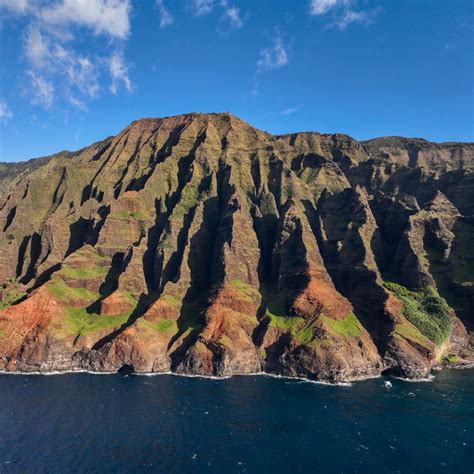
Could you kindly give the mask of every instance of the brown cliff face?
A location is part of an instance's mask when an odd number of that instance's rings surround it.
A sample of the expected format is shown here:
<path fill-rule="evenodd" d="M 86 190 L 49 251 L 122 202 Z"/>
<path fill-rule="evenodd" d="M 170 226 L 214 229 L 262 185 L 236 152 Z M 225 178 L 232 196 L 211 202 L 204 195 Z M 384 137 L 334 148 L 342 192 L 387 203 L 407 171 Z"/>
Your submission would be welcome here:
<path fill-rule="evenodd" d="M 0 369 L 30 371 L 73 370 L 115 371 L 127 365 L 137 372 L 174 372 L 215 376 L 261 372 L 334 381 L 353 380 L 391 372 L 410 377 L 422 377 L 443 360 L 467 364 L 472 358 L 468 333 L 474 326 L 474 144 L 433 144 L 420 139 L 384 138 L 360 143 L 347 136 L 310 133 L 274 136 L 256 129 L 232 115 L 226 114 L 194 114 L 136 121 L 118 135 L 74 153 L 67 152 L 19 164 L 0 164 Z"/>

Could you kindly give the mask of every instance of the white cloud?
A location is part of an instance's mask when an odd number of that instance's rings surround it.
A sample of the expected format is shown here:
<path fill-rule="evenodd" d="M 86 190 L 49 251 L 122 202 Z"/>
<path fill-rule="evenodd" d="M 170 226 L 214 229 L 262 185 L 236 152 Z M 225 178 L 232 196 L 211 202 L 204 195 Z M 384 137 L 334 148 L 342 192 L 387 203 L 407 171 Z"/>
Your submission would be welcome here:
<path fill-rule="evenodd" d="M 132 90 L 132 82 L 128 75 L 128 67 L 123 55 L 112 52 L 121 50 L 124 42 L 130 33 L 131 0 L 0 0 L 0 10 L 6 10 L 8 14 L 24 17 L 27 21 L 24 36 L 24 53 L 28 63 L 26 75 L 30 86 L 26 92 L 30 95 L 32 103 L 51 109 L 57 106 L 66 111 L 68 105 L 83 110 L 87 109 L 87 102 L 100 94 L 102 79 L 110 74 L 111 82 L 110 89 L 115 95 L 122 86 L 128 91 Z M 99 37 L 95 41 L 97 47 L 92 54 L 82 53 L 83 41 L 92 34 Z M 172 21 L 172 17 L 165 18 L 162 14 L 161 24 Z"/>
<path fill-rule="evenodd" d="M 234 6 L 228 6 L 226 1 L 221 4 L 225 10 L 221 20 L 228 21 L 232 29 L 237 29 L 242 27 L 244 23 L 241 17 L 240 13 L 240 9 Z"/>
<path fill-rule="evenodd" d="M 28 31 L 25 46 L 26 55 L 32 67 L 31 71 L 35 74 L 30 74 L 31 86 L 35 103 L 51 108 L 56 94 L 44 92 L 38 95 L 35 90 L 39 83 L 43 91 L 48 91 L 45 82 L 51 85 L 56 82 L 59 96 L 71 104 L 81 109 L 85 108 L 83 101 L 88 98 L 93 98 L 97 96 L 99 89 L 99 75 L 98 66 L 88 57 L 80 54 L 66 45 L 61 45 L 57 38 L 42 32 L 35 26 Z"/>
<path fill-rule="evenodd" d="M 213 10 L 217 10 L 221 12 L 220 21 L 217 30 L 220 36 L 226 36 L 232 30 L 238 29 L 244 26 L 245 19 L 242 16 L 239 8 L 229 2 L 229 0 L 189 0 L 189 7 L 193 15 L 197 17 L 201 17 L 209 15 Z"/>
<path fill-rule="evenodd" d="M 370 22 L 372 15 L 368 12 L 362 11 L 358 12 L 348 9 L 343 12 L 342 15 L 335 19 L 335 23 L 341 31 L 345 30 L 350 24 L 355 23 L 361 23 Z"/>
<path fill-rule="evenodd" d="M 357 4 L 357 0 L 311 0 L 310 5 L 310 14 L 313 16 L 319 16 L 331 13 L 334 19 L 333 23 L 330 26 L 338 27 L 341 31 L 345 30 L 350 24 L 357 23 L 370 23 L 373 19 L 376 13 L 376 10 L 363 11 L 363 10 L 356 11 L 354 8 Z"/>
<path fill-rule="evenodd" d="M 340 0 L 312 0 L 310 4 L 310 11 L 311 15 L 322 15 L 326 13 L 339 4 L 344 3 Z"/>
<path fill-rule="evenodd" d="M 118 91 L 120 84 L 121 83 L 129 93 L 132 91 L 133 86 L 128 74 L 128 68 L 124 61 L 122 54 L 116 51 L 112 54 L 108 60 L 110 74 L 112 81 L 110 86 L 110 90 L 112 94 L 116 95 Z"/>
<path fill-rule="evenodd" d="M 85 111 L 87 110 L 87 107 L 85 103 L 81 100 L 72 95 L 68 97 L 68 102 L 76 108 L 80 110 Z"/>
<path fill-rule="evenodd" d="M 276 69 L 280 68 L 284 66 L 288 63 L 288 55 L 286 49 L 280 36 L 277 34 L 274 39 L 273 44 L 271 47 L 264 48 L 260 50 L 260 58 L 257 64 L 259 70 L 270 69 Z"/>
<path fill-rule="evenodd" d="M 9 119 L 13 116 L 11 109 L 10 109 L 5 101 L 0 99 L 0 119 L 8 120 Z"/>
<path fill-rule="evenodd" d="M 130 0 L 63 0 L 59 3 L 49 8 L 42 9 L 39 16 L 47 23 L 54 25 L 64 25 L 73 24 L 86 26 L 94 30 L 96 34 L 107 34 L 116 38 L 126 38 L 130 31 L 129 15 L 131 10 Z"/>
<path fill-rule="evenodd" d="M 195 16 L 204 16 L 210 14 L 214 6 L 214 0 L 191 0 L 191 7 L 192 11 Z"/>
<path fill-rule="evenodd" d="M 281 111 L 281 114 L 284 115 L 289 115 L 294 113 L 298 111 L 300 109 L 296 107 L 292 107 L 294 108 L 288 108 L 284 110 Z"/>
<path fill-rule="evenodd" d="M 90 61 L 89 57 L 83 56 L 76 56 L 74 52 L 70 51 L 58 46 L 54 53 L 59 60 L 63 67 L 63 71 L 67 76 L 71 87 L 76 89 L 76 91 L 71 91 L 79 94 L 81 96 L 85 96 L 89 98 L 93 98 L 97 96 L 99 90 L 99 86 L 97 66 Z"/>
<path fill-rule="evenodd" d="M 164 4 L 164 0 L 156 0 L 156 3 L 159 11 L 160 17 L 160 28 L 164 28 L 172 24 L 174 20 L 173 17 L 169 11 Z"/>
<path fill-rule="evenodd" d="M 70 25 L 79 26 L 84 26 L 91 29 L 97 34 L 104 34 L 116 38 L 124 39 L 129 35 L 130 27 L 131 0 L 58 0 L 54 2 L 43 0 L 0 0 L 0 9 L 5 9 L 18 14 L 28 14 L 43 26 L 56 27 L 66 27 Z"/>
<path fill-rule="evenodd" d="M 26 11 L 29 7 L 29 0 L 0 0 L 0 8 L 4 8 L 15 12 L 22 13 Z"/>
<path fill-rule="evenodd" d="M 48 59 L 49 54 L 50 54 L 48 45 L 47 45 L 41 32 L 37 27 L 33 27 L 28 30 L 26 37 L 26 41 L 25 48 L 26 55 L 32 65 L 36 67 L 44 67 Z"/>
<path fill-rule="evenodd" d="M 53 84 L 47 80 L 43 77 L 37 74 L 33 71 L 28 71 L 28 75 L 31 77 L 32 85 L 33 103 L 41 105 L 48 109 L 52 107 L 54 100 L 54 96 L 55 92 Z"/>
<path fill-rule="evenodd" d="M 260 82 L 259 78 L 263 71 L 278 69 L 288 64 L 289 60 L 287 50 L 284 44 L 278 29 L 277 28 L 271 46 L 261 49 L 259 59 L 257 62 L 257 69 L 253 85 L 251 91 L 252 96 L 257 97 L 260 93 L 259 82 Z"/>

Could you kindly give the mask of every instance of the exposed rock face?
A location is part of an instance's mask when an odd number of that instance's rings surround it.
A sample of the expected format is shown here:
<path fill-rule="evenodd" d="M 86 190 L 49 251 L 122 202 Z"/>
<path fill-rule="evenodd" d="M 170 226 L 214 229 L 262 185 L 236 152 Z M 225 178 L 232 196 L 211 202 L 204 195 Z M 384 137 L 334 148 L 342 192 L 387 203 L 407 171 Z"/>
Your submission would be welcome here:
<path fill-rule="evenodd" d="M 22 164 L 0 164 L 0 369 L 31 371 L 72 370 L 117 371 L 123 367 L 138 372 L 175 372 L 217 376 L 263 372 L 333 381 L 353 380 L 377 375 L 386 370 L 409 377 L 423 377 L 443 359 L 469 362 L 472 358 L 468 333 L 474 326 L 474 144 L 433 144 L 420 139 L 384 138 L 360 143 L 347 136 L 310 133 L 274 136 L 256 129 L 230 114 L 190 114 L 170 118 L 137 120 L 118 135 L 74 153 L 66 152 Z"/>

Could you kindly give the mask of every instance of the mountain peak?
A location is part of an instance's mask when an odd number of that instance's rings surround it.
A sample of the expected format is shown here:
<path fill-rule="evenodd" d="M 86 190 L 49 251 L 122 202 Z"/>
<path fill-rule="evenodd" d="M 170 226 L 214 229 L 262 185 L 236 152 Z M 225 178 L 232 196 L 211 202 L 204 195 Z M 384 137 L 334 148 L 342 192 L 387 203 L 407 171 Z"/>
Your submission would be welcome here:
<path fill-rule="evenodd" d="M 207 122 L 230 122 L 247 123 L 230 112 L 211 112 L 207 113 L 203 112 L 190 112 L 172 116 L 156 117 L 147 117 L 135 120 L 128 126 L 130 127 L 141 126 L 151 124 L 166 123 L 172 126 L 176 124 L 189 123 L 196 120 L 201 120 Z"/>

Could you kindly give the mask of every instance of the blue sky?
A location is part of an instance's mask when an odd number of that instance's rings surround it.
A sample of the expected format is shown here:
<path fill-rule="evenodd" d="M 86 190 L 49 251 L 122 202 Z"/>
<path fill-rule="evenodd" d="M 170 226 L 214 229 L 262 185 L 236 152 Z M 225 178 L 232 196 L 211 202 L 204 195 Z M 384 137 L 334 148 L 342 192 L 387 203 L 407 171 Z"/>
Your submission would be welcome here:
<path fill-rule="evenodd" d="M 207 112 L 230 111 L 259 128 L 275 133 L 311 130 L 327 133 L 346 132 L 359 140 L 388 135 L 416 136 L 436 141 L 473 141 L 473 2 L 469 0 L 71 0 L 0 0 L 0 161 L 18 161 L 67 149 L 74 150 L 116 133 L 137 118 L 166 116 L 195 111 Z"/>

